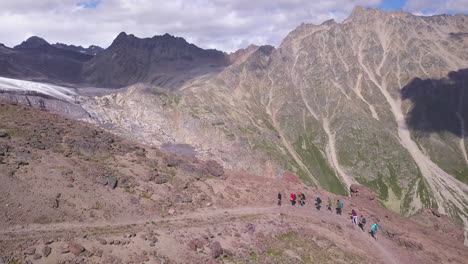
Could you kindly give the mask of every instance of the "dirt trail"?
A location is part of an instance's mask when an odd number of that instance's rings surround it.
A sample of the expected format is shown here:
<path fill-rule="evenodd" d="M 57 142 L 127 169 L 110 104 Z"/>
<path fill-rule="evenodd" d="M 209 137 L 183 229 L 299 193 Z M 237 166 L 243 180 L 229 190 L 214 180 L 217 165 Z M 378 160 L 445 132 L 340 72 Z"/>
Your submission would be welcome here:
<path fill-rule="evenodd" d="M 197 211 L 190 213 L 167 217 L 159 217 L 130 220 L 125 220 L 113 222 L 93 222 L 83 223 L 77 222 L 59 223 L 40 225 L 42 224 L 35 224 L 24 226 L 23 225 L 11 227 L 0 231 L 0 234 L 17 233 L 23 233 L 43 231 L 47 232 L 52 231 L 61 231 L 86 228 L 115 228 L 120 226 L 135 225 L 142 225 L 148 222 L 157 222 L 178 221 L 192 219 L 196 219 L 205 220 L 211 217 L 216 217 L 229 215 L 232 216 L 236 215 L 255 214 L 255 215 L 271 213 L 278 213 L 278 208 L 275 206 L 271 207 L 245 207 L 226 209 L 204 210 Z"/>
<path fill-rule="evenodd" d="M 254 215 L 258 216 L 265 215 L 278 215 L 300 217 L 306 218 L 308 223 L 316 226 L 318 232 L 327 235 L 336 235 L 328 226 L 323 223 L 339 225 L 343 225 L 350 221 L 345 215 L 339 216 L 326 211 L 316 211 L 314 207 L 309 205 L 304 207 L 295 207 L 287 206 L 279 207 L 275 206 L 259 207 L 244 207 L 225 209 L 202 210 L 170 217 L 161 217 L 144 219 L 140 219 L 132 221 L 122 221 L 110 223 L 106 222 L 78 223 L 62 223 L 42 225 L 37 224 L 25 226 L 17 226 L 0 231 L 0 235 L 19 235 L 23 236 L 38 234 L 43 234 L 46 232 L 53 232 L 56 234 L 60 231 L 81 232 L 92 229 L 95 233 L 97 228 L 101 230 L 97 231 L 104 233 L 108 230 L 116 231 L 120 227 L 125 227 L 132 226 L 132 229 L 137 230 L 142 227 L 146 222 L 162 223 L 175 222 L 179 221 L 194 222 L 194 220 L 207 220 L 206 225 L 210 225 L 210 220 L 221 220 L 226 223 L 234 216 L 239 216 Z M 399 263 L 397 257 L 391 253 L 388 249 L 397 250 L 388 240 L 382 237 L 376 242 L 366 233 L 357 228 L 350 229 L 345 226 L 345 233 L 340 240 L 352 240 L 351 243 L 368 248 L 373 248 L 375 255 L 382 263 L 389 264 L 394 264 Z"/>

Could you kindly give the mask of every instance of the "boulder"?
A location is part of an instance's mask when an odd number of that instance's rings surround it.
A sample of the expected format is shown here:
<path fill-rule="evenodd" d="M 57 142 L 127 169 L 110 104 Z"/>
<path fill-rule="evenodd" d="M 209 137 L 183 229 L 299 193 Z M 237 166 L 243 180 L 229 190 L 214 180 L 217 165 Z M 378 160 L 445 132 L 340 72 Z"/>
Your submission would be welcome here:
<path fill-rule="evenodd" d="M 209 174 L 216 177 L 220 177 L 224 175 L 224 168 L 217 162 L 213 160 L 210 160 L 205 163 L 205 168 L 208 174 Z"/>
<path fill-rule="evenodd" d="M 219 257 L 223 254 L 223 249 L 221 245 L 218 241 L 215 242 L 210 245 L 211 253 L 211 255 L 213 259 L 217 259 Z"/>
<path fill-rule="evenodd" d="M 115 189 L 116 188 L 118 183 L 118 179 L 117 179 L 114 177 L 108 177 L 107 182 L 108 180 L 108 186 L 113 189 Z"/>
<path fill-rule="evenodd" d="M 51 253 L 52 249 L 50 247 L 46 246 L 44 247 L 42 252 L 43 252 L 44 257 L 48 257 Z"/>
<path fill-rule="evenodd" d="M 102 245 L 107 245 L 107 241 L 105 239 L 101 238 L 97 238 L 96 240 Z"/>
<path fill-rule="evenodd" d="M 163 184 L 168 182 L 168 179 L 164 177 L 160 177 L 162 178 L 158 178 L 153 181 L 157 184 Z"/>
<path fill-rule="evenodd" d="M 82 245 L 81 245 L 77 243 L 71 242 L 73 243 L 69 243 L 68 248 L 69 251 L 76 255 L 78 255 L 86 250 L 85 249 Z"/>
<path fill-rule="evenodd" d="M 0 138 L 4 138 L 9 136 L 9 134 L 7 132 L 0 130 Z"/>
<path fill-rule="evenodd" d="M 42 258 L 42 255 L 41 255 L 37 253 L 35 254 L 34 254 L 33 258 L 34 260 L 38 260 Z"/>
<path fill-rule="evenodd" d="M 106 178 L 104 178 L 100 180 L 99 183 L 103 185 L 107 185 L 108 183 L 108 179 Z"/>

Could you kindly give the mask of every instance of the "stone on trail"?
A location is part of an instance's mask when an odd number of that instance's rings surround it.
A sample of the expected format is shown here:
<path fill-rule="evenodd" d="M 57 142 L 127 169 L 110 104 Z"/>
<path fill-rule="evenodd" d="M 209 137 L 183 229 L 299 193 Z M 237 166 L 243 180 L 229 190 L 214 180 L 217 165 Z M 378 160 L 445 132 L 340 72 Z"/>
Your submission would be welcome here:
<path fill-rule="evenodd" d="M 0 131 L 0 138 L 3 138 L 8 137 L 8 133 L 4 131 Z"/>
<path fill-rule="evenodd" d="M 107 245 L 107 241 L 105 239 L 101 238 L 97 238 L 96 240 L 102 245 Z"/>
<path fill-rule="evenodd" d="M 37 254 L 34 254 L 33 258 L 34 260 L 38 260 L 38 259 L 42 258 L 42 255 L 35 253 Z"/>

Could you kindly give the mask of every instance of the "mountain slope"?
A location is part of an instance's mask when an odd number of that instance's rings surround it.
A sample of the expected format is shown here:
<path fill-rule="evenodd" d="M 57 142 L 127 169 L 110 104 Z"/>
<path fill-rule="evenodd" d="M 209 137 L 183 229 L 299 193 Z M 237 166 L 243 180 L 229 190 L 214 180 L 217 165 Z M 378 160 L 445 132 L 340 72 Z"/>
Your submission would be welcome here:
<path fill-rule="evenodd" d="M 304 185 L 292 177 L 285 179 L 272 179 L 224 169 L 212 161 L 203 161 L 190 157 L 170 154 L 114 135 L 91 125 L 33 108 L 0 101 L 0 227 L 0 261 L 8 263 L 186 263 L 234 262 L 249 263 L 418 263 L 464 263 L 468 253 L 463 246 L 463 235 L 460 225 L 434 211 L 422 211 L 412 218 L 407 218 L 383 208 L 369 189 L 354 184 L 350 190 L 351 197 L 339 196 L 320 189 Z M 368 224 L 379 223 L 380 229 L 376 240 L 351 223 L 345 212 L 354 209 L 367 218 Z M 314 195 L 320 195 L 324 201 L 340 199 L 345 205 L 343 215 L 336 215 L 323 209 L 319 211 L 312 207 Z M 287 193 L 297 191 L 304 192 L 307 198 L 305 207 L 298 208 L 287 205 Z M 283 192 L 283 206 L 278 208 L 275 204 L 277 191 Z"/>
<path fill-rule="evenodd" d="M 466 115 L 462 92 L 468 60 L 466 32 L 468 32 L 466 15 L 444 15 L 429 17 L 420 17 L 400 11 L 388 12 L 357 7 L 350 17 L 341 23 L 328 21 L 320 25 L 303 24 L 288 35 L 277 49 L 266 46 L 257 49 L 241 63 L 232 65 L 217 75 L 192 79 L 173 93 L 160 88 L 141 85 L 133 87 L 126 92 L 85 102 L 85 108 L 100 122 L 118 133 L 154 144 L 183 143 L 194 146 L 200 157 L 215 156 L 228 167 L 271 177 L 282 177 L 286 171 L 292 171 L 308 184 L 320 185 L 337 193 L 346 193 L 350 184 L 358 182 L 374 189 L 380 199 L 387 207 L 405 214 L 411 214 L 422 208 L 434 208 L 466 223 L 468 214 L 466 176 L 467 161 L 464 140 L 464 126 Z M 425 111 L 429 106 L 421 97 L 421 88 L 429 93 L 438 92 L 436 98 L 440 105 L 460 97 L 459 106 L 446 108 L 442 119 L 433 114 L 437 111 Z M 427 80 L 421 85 L 417 86 L 417 78 Z M 428 83 L 440 85 L 427 88 Z M 451 89 L 447 94 L 444 87 Z"/>

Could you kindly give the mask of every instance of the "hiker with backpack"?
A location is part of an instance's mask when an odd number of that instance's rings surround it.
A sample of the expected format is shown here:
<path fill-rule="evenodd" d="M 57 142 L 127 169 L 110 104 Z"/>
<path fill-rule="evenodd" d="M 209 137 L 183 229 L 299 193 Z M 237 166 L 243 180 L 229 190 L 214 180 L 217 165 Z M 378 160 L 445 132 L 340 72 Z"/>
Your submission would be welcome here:
<path fill-rule="evenodd" d="M 376 236 L 378 229 L 379 231 L 379 226 L 376 222 L 375 224 L 371 226 L 369 234 L 376 240 Z"/>
<path fill-rule="evenodd" d="M 343 202 L 339 200 L 337 200 L 336 214 L 339 215 L 341 215 L 342 214 Z"/>
<path fill-rule="evenodd" d="M 305 204 L 306 197 L 304 193 L 301 193 L 301 202 L 302 204 L 300 205 L 304 206 Z"/>
<path fill-rule="evenodd" d="M 293 193 L 290 194 L 291 200 L 291 205 L 294 206 L 295 206 L 296 202 L 296 195 Z"/>
<path fill-rule="evenodd" d="M 362 230 L 363 232 L 366 224 L 366 219 L 362 214 L 361 216 L 361 220 L 358 225 Z"/>
<path fill-rule="evenodd" d="M 353 208 L 352 211 L 350 214 L 351 220 L 352 218 L 352 223 L 355 225 L 359 224 L 358 223 L 358 217 L 357 213 Z"/>
<path fill-rule="evenodd" d="M 332 199 L 330 198 L 328 198 L 328 203 L 327 207 L 328 211 L 332 212 Z"/>
<path fill-rule="evenodd" d="M 280 191 L 278 194 L 278 200 L 277 205 L 280 206 L 281 206 L 282 200 L 282 195 Z"/>
<path fill-rule="evenodd" d="M 317 210 L 320 210 L 322 201 L 319 196 L 320 195 L 316 195 L 316 201 L 315 205 Z"/>
<path fill-rule="evenodd" d="M 298 193 L 298 201 L 300 206 L 304 206 L 303 195 L 302 193 Z"/>

